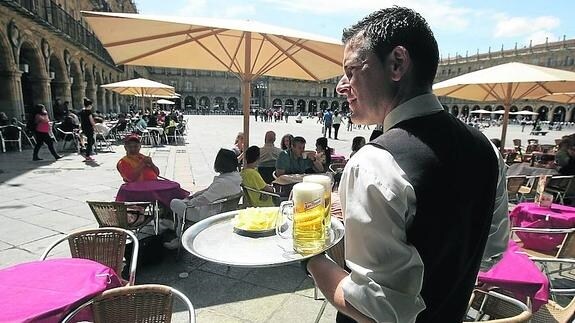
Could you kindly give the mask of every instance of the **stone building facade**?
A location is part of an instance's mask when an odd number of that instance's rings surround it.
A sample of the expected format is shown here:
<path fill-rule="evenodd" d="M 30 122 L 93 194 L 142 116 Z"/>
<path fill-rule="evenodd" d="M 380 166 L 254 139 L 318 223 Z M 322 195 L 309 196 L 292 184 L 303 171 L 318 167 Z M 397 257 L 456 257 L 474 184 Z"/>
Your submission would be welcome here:
<path fill-rule="evenodd" d="M 23 118 L 28 108 L 39 103 L 46 105 L 50 111 L 56 99 L 70 102 L 73 108 L 81 109 L 83 97 L 91 98 L 97 110 L 105 113 L 127 111 L 131 102 L 139 104 L 139 100 L 121 96 L 103 89 L 98 85 L 139 77 L 143 77 L 174 86 L 181 97 L 176 100 L 176 107 L 192 111 L 205 110 L 241 111 L 240 82 L 232 73 L 149 67 L 116 66 L 99 41 L 90 30 L 80 16 L 80 10 L 90 10 L 124 12 L 138 12 L 132 0 L 5 0 L 0 3 L 0 109 L 10 117 Z M 338 77 L 319 82 L 293 80 L 271 77 L 262 77 L 252 83 L 251 108 L 282 108 L 288 111 L 308 113 L 329 108 L 348 111 L 347 102 L 335 92 Z M 440 81 L 473 71 L 507 62 L 515 61 L 575 71 L 575 39 L 522 48 L 455 57 L 441 60 L 435 81 Z M 542 102 L 522 101 L 515 102 L 512 111 L 527 110 L 539 112 L 544 120 L 565 121 L 575 121 L 575 106 Z M 453 114 L 467 116 L 470 111 L 481 108 L 495 111 L 504 107 L 499 104 L 470 102 L 448 98 L 441 98 L 445 108 Z"/>
<path fill-rule="evenodd" d="M 54 102 L 58 97 L 63 102 L 68 100 L 73 108 L 78 109 L 82 107 L 82 98 L 87 97 L 93 100 L 97 109 L 103 112 L 118 111 L 124 100 L 114 93 L 101 89 L 99 85 L 132 77 L 136 69 L 127 67 L 117 68 L 99 41 L 80 18 L 80 10 L 96 10 L 136 12 L 136 8 L 133 2 L 125 0 L 7 0 L 0 2 L 0 111 L 4 111 L 8 116 L 23 119 L 28 108 L 39 103 L 44 104 L 50 112 Z"/>
<path fill-rule="evenodd" d="M 435 82 L 443 81 L 460 75 L 501 64 L 512 62 L 519 62 L 564 70 L 575 71 L 575 39 L 560 41 L 522 48 L 515 48 L 508 50 L 490 51 L 469 56 L 448 57 L 439 64 Z M 527 110 L 540 113 L 539 120 L 575 122 L 575 105 L 571 105 L 540 101 L 520 100 L 520 102 L 514 102 L 510 109 L 511 112 Z M 468 101 L 443 97 L 440 99 L 446 109 L 454 115 L 468 116 L 470 111 L 481 109 L 494 111 L 503 109 L 502 102 L 489 103 Z M 509 115 L 512 119 L 517 116 Z"/>

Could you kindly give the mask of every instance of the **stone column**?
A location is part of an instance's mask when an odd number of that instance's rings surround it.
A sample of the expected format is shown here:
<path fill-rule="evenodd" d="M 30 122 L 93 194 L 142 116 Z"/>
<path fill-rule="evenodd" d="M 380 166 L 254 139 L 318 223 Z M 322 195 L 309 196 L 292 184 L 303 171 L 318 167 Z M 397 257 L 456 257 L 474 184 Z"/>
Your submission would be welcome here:
<path fill-rule="evenodd" d="M 80 83 L 78 82 L 71 85 L 71 91 L 75 94 L 71 97 L 73 98 L 73 102 L 71 102 L 73 107 L 73 109 L 77 111 L 82 109 L 83 107 L 83 99 L 85 95 L 86 87 L 85 83 Z"/>
<path fill-rule="evenodd" d="M 21 78 L 22 72 L 15 70 L 13 71 L 0 71 L 0 93 L 3 93 L 0 96 L 0 111 L 5 112 L 10 119 L 14 117 L 23 120 L 25 116 L 21 85 Z"/>
<path fill-rule="evenodd" d="M 30 79 L 30 83 L 32 84 L 32 88 L 34 93 L 33 102 L 34 105 L 39 104 L 43 104 L 47 109 L 49 113 L 51 118 L 53 118 L 52 107 L 51 95 L 50 84 L 51 79 L 44 77 L 35 77 Z"/>
<path fill-rule="evenodd" d="M 113 97 L 112 99 L 113 92 L 109 90 L 106 90 L 105 94 L 106 108 L 107 108 L 106 113 L 111 112 L 113 108 Z"/>
<path fill-rule="evenodd" d="M 88 99 L 92 100 L 94 109 L 99 111 L 102 112 L 102 110 L 99 104 L 96 91 L 96 87 L 92 86 L 86 88 L 85 92 Z"/>
<path fill-rule="evenodd" d="M 98 88 L 97 90 L 97 94 L 98 110 L 103 111 L 101 112 L 106 113 L 107 111 L 106 101 L 105 96 L 105 90 L 101 88 Z"/>
<path fill-rule="evenodd" d="M 71 89 L 70 85 L 71 86 L 70 82 L 66 80 L 62 81 L 51 80 L 51 85 L 52 97 L 59 98 L 60 98 L 62 103 L 66 101 L 71 102 L 72 100 Z"/>

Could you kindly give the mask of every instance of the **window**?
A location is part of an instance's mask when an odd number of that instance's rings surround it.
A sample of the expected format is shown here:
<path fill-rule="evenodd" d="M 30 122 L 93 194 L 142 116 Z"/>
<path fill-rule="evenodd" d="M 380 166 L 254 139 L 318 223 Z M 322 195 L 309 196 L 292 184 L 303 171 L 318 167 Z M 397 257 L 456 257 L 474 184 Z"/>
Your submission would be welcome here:
<path fill-rule="evenodd" d="M 191 91 L 192 89 L 192 82 L 188 80 L 186 82 L 186 89 L 187 91 Z"/>
<path fill-rule="evenodd" d="M 322 97 L 327 97 L 327 88 L 323 88 L 322 91 Z"/>

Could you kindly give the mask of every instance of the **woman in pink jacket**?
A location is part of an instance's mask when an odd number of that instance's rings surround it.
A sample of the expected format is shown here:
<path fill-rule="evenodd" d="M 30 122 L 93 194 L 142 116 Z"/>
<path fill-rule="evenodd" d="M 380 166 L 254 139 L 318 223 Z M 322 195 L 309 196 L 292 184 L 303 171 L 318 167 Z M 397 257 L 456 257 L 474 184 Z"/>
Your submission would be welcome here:
<path fill-rule="evenodd" d="M 49 133 L 50 133 L 50 121 L 47 110 L 43 104 L 39 104 L 34 107 L 34 110 L 31 116 L 29 121 L 33 126 L 36 142 L 33 153 L 33 160 L 35 161 L 42 160 L 38 155 L 40 149 L 45 142 L 49 150 L 56 160 L 62 158 L 62 156 L 58 155 L 55 150 L 53 144 L 53 140 Z"/>

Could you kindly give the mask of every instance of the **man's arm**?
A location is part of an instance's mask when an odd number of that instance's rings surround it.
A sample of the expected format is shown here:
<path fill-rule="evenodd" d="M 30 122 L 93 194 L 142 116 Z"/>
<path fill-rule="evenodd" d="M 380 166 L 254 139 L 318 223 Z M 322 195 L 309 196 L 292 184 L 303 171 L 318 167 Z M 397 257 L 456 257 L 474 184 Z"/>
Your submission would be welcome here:
<path fill-rule="evenodd" d="M 375 321 L 361 313 L 345 300 L 342 287 L 342 281 L 350 274 L 323 255 L 319 255 L 310 259 L 307 266 L 307 269 L 313 277 L 316 285 L 322 292 L 326 298 L 337 310 L 354 319 L 358 322 L 375 322 Z"/>
<path fill-rule="evenodd" d="M 492 145 L 498 159 L 499 171 L 495 202 L 494 203 L 494 212 L 492 218 L 490 230 L 487 242 L 485 247 L 480 269 L 483 271 L 489 270 L 494 264 L 496 264 L 500 257 L 506 249 L 508 244 L 510 228 L 508 213 L 508 198 L 506 178 L 507 166 L 497 148 L 493 145 Z"/>

